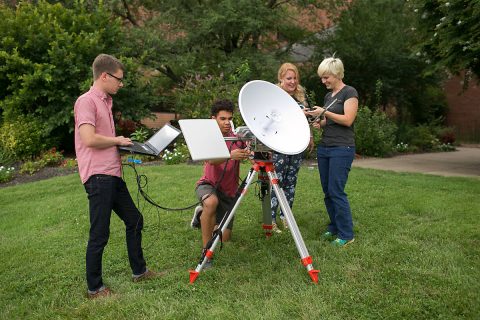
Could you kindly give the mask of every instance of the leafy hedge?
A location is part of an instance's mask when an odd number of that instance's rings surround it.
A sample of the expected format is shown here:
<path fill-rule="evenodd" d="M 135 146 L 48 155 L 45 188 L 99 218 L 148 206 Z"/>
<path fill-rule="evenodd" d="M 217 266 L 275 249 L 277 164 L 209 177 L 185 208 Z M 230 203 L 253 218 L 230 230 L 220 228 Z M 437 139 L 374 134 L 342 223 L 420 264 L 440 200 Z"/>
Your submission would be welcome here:
<path fill-rule="evenodd" d="M 121 20 L 112 18 L 110 14 L 100 6 L 94 11 L 88 12 L 83 1 L 76 1 L 70 10 L 59 4 L 50 4 L 44 1 L 39 1 L 35 4 L 21 2 L 13 9 L 0 5 L 0 113 L 3 121 L 11 122 L 20 115 L 28 115 L 36 118 L 43 123 L 45 131 L 70 142 L 73 129 L 73 105 L 77 97 L 89 88 L 92 82 L 91 66 L 94 59 L 99 53 L 107 53 L 115 55 L 126 65 L 125 86 L 116 97 L 114 107 L 126 117 L 139 119 L 147 114 L 150 106 L 157 100 L 151 98 L 153 89 L 143 78 L 143 73 L 134 59 L 121 57 L 122 44 L 126 41 L 121 28 Z"/>
<path fill-rule="evenodd" d="M 45 149 L 46 145 L 45 141 L 46 135 L 45 126 L 37 119 L 32 116 L 24 116 L 22 115 L 11 121 L 5 122 L 0 126 L 0 149 L 5 156 L 15 160 L 23 160 L 31 158 L 40 154 L 41 151 Z"/>
<path fill-rule="evenodd" d="M 356 148 L 357 153 L 366 156 L 383 157 L 392 153 L 395 145 L 395 136 L 397 128 L 396 124 L 386 116 L 386 114 L 378 110 L 374 111 L 365 106 L 359 108 L 354 126 L 355 130 Z"/>

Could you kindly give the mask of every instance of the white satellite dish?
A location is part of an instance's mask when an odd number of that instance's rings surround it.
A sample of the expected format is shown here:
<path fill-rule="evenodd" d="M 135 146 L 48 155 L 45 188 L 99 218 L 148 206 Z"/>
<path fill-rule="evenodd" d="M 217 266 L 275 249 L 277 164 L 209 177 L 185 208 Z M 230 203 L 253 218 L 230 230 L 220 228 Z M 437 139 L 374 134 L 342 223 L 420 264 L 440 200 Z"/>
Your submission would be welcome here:
<path fill-rule="evenodd" d="M 304 151 L 308 146 L 310 139 L 310 131 L 307 119 L 296 101 L 285 91 L 272 83 L 260 80 L 255 80 L 249 82 L 242 87 L 239 94 L 239 108 L 243 119 L 248 128 L 252 131 L 253 135 L 269 148 L 280 153 L 289 155 L 298 154 Z"/>

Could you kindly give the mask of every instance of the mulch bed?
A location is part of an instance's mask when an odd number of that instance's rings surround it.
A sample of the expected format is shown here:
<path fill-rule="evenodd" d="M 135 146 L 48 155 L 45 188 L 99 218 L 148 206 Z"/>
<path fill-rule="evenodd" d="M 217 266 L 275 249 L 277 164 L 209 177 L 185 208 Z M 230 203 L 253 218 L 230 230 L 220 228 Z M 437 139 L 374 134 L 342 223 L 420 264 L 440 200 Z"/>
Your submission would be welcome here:
<path fill-rule="evenodd" d="M 0 183 L 0 188 L 12 186 L 25 183 L 37 181 L 47 179 L 58 176 L 62 176 L 77 172 L 79 172 L 77 168 L 53 167 L 44 167 L 37 172 L 31 175 L 25 174 L 21 174 L 17 173 L 11 181 L 4 183 Z"/>

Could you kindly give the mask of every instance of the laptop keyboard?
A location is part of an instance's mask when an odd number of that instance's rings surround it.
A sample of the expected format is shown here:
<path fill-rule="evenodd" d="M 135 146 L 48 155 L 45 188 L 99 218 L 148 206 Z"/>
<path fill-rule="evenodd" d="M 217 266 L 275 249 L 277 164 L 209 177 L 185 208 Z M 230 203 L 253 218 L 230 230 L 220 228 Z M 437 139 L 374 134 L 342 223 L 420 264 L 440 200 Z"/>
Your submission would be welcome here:
<path fill-rule="evenodd" d="M 131 146 L 130 147 L 133 151 L 141 153 L 145 153 L 145 152 L 154 154 L 153 153 L 148 147 L 145 147 L 145 148 L 141 145 L 140 145 L 134 141 L 132 142 L 135 143 Z"/>

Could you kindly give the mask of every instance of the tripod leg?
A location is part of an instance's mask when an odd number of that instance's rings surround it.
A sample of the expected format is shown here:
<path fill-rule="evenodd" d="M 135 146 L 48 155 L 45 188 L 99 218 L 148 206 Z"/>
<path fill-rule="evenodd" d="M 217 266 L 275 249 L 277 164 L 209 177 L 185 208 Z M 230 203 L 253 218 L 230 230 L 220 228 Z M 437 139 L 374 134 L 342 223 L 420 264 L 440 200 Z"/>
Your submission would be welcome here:
<path fill-rule="evenodd" d="M 291 209 L 289 205 L 283 190 L 279 187 L 278 182 L 278 177 L 273 169 L 268 169 L 267 173 L 272 184 L 272 187 L 278 199 L 280 206 L 284 213 L 287 220 L 288 225 L 295 242 L 297 249 L 301 257 L 302 264 L 306 267 L 309 274 L 313 282 L 318 283 L 318 276 L 319 270 L 314 270 L 312 263 L 312 259 L 308 252 L 300 232 L 297 225 Z"/>
<path fill-rule="evenodd" d="M 258 179 L 261 185 L 261 197 L 262 205 L 263 219 L 263 223 L 262 227 L 265 231 L 265 235 L 268 239 L 272 234 L 272 227 L 271 204 L 271 198 L 270 185 L 269 178 L 264 169 L 261 169 L 259 172 Z"/>
<path fill-rule="evenodd" d="M 190 270 L 190 284 L 194 283 L 196 279 L 208 260 L 213 258 L 215 248 L 221 239 L 220 238 L 220 234 L 224 232 L 230 222 L 233 218 L 237 209 L 240 204 L 250 185 L 254 179 L 256 175 L 257 171 L 252 168 L 249 172 L 245 181 L 245 182 L 238 192 L 238 197 L 233 207 L 226 215 L 220 224 L 219 227 L 220 232 L 214 232 L 211 240 L 207 243 L 206 247 L 202 253 L 201 259 L 195 270 Z"/>

